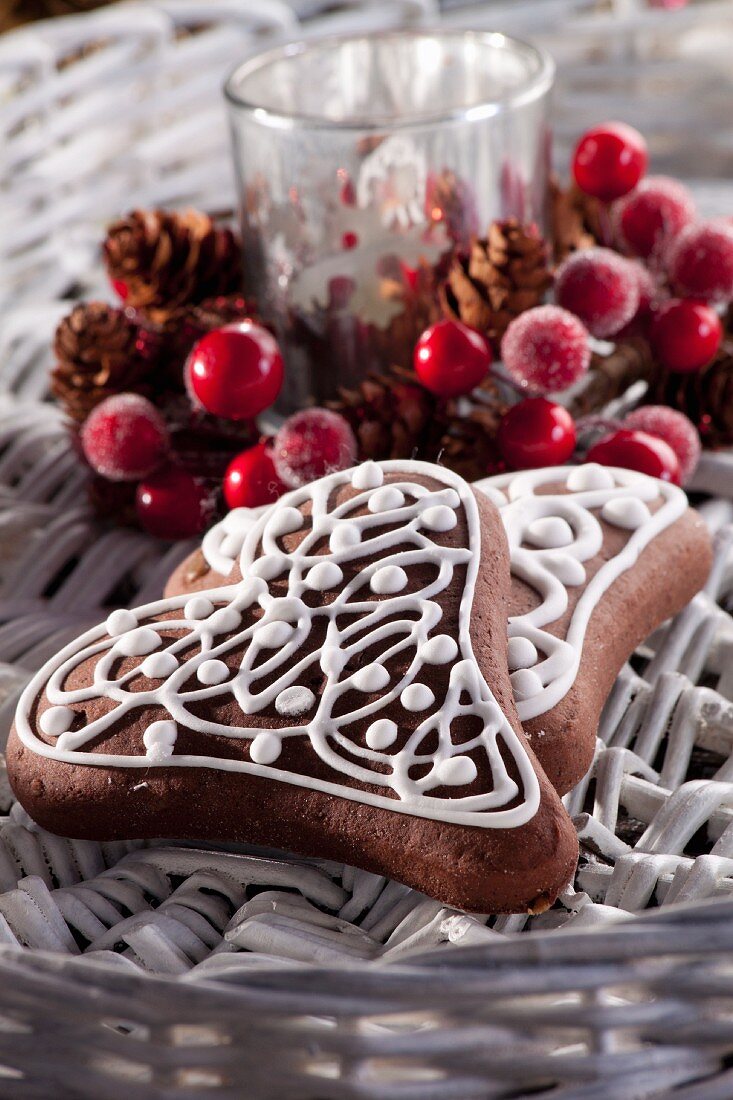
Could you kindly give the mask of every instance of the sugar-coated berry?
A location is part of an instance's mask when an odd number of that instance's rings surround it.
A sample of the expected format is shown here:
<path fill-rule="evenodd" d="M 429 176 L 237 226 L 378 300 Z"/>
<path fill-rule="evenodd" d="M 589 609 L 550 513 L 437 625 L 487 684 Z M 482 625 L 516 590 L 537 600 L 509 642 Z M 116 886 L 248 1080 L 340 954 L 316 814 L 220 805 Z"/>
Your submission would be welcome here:
<path fill-rule="evenodd" d="M 670 251 L 669 262 L 669 278 L 675 290 L 684 297 L 698 298 L 707 301 L 726 302 L 733 299 L 733 225 L 722 220 L 718 220 L 689 225 L 681 234 Z"/>
<path fill-rule="evenodd" d="M 336 412 L 321 408 L 310 408 L 294 414 L 285 421 L 276 435 L 273 444 L 273 456 L 275 469 L 282 482 L 291 487 L 301 486 L 332 472 L 348 468 L 355 463 L 357 456 L 357 445 L 355 436 L 348 422 Z"/>
<path fill-rule="evenodd" d="M 677 485 L 681 485 L 681 474 L 679 461 L 673 449 L 663 439 L 645 432 L 622 428 L 601 439 L 588 450 L 586 458 L 588 462 L 595 462 L 605 466 L 618 467 L 635 470 Z"/>
<path fill-rule="evenodd" d="M 205 529 L 211 516 L 212 508 L 211 498 L 203 482 L 179 467 L 168 466 L 140 482 L 136 496 L 136 511 L 141 526 L 149 533 L 157 537 L 170 540 L 188 538 L 199 534 Z"/>
<path fill-rule="evenodd" d="M 278 343 L 269 331 L 248 319 L 208 332 L 193 347 L 186 366 L 187 385 L 194 401 L 214 415 L 233 420 L 253 419 L 275 401 L 281 389 L 284 374 L 283 361 Z"/>
<path fill-rule="evenodd" d="M 722 324 L 716 312 L 705 303 L 688 299 L 671 299 L 660 306 L 653 316 L 650 332 L 651 345 L 656 356 L 666 369 L 675 372 L 694 372 L 706 366 L 716 355 L 722 339 Z"/>
<path fill-rule="evenodd" d="M 701 443 L 698 430 L 689 418 L 683 413 L 665 406 L 648 405 L 635 409 L 624 418 L 624 427 L 645 432 L 664 440 L 676 454 L 680 467 L 681 483 L 686 484 L 694 472 L 701 454 Z"/>
<path fill-rule="evenodd" d="M 525 311 L 511 322 L 502 340 L 501 349 L 504 365 L 514 380 L 527 389 L 545 393 L 557 392 L 566 389 L 587 371 L 590 361 L 589 335 L 581 321 L 573 314 L 557 305 L 543 305 Z"/>
<path fill-rule="evenodd" d="M 231 509 L 242 507 L 252 508 L 271 503 L 286 491 L 286 487 L 279 478 L 274 465 L 271 444 L 267 441 L 263 441 L 237 455 L 228 466 L 223 480 L 223 492 L 227 506 Z"/>
<path fill-rule="evenodd" d="M 575 181 L 583 192 L 604 202 L 609 202 L 624 196 L 634 188 L 645 174 L 648 158 L 646 143 L 641 134 L 632 127 L 620 122 L 611 122 L 591 128 L 580 139 L 573 154 L 572 168 Z"/>
<path fill-rule="evenodd" d="M 542 397 L 525 399 L 510 407 L 501 420 L 498 433 L 498 440 L 502 455 L 511 468 L 522 469 L 564 464 L 572 456 L 576 442 L 576 431 L 574 419 L 565 408 Z"/>
<path fill-rule="evenodd" d="M 110 396 L 94 408 L 83 425 L 80 438 L 84 454 L 91 468 L 104 478 L 115 481 L 134 481 L 152 472 L 162 463 L 168 452 L 170 443 L 168 431 L 163 417 L 151 402 L 140 395 L 126 393 Z"/>
<path fill-rule="evenodd" d="M 696 214 L 694 199 L 688 189 L 678 181 L 669 177 L 647 177 L 629 194 L 620 200 L 614 210 L 614 219 L 618 236 L 624 247 L 635 255 L 646 259 L 653 258 L 660 259 L 673 239 L 687 226 L 695 220 Z"/>
<path fill-rule="evenodd" d="M 479 332 L 455 320 L 444 319 L 424 330 L 417 342 L 414 352 L 414 369 L 422 384 L 433 393 L 442 397 L 453 397 L 469 393 L 484 379 L 491 365 L 492 357 L 488 343 Z"/>
<path fill-rule="evenodd" d="M 555 296 L 557 304 L 578 316 L 593 336 L 604 339 L 614 335 L 635 316 L 639 305 L 639 277 L 634 265 L 630 261 L 608 248 L 597 247 L 572 253 L 558 269 L 555 285 Z"/>

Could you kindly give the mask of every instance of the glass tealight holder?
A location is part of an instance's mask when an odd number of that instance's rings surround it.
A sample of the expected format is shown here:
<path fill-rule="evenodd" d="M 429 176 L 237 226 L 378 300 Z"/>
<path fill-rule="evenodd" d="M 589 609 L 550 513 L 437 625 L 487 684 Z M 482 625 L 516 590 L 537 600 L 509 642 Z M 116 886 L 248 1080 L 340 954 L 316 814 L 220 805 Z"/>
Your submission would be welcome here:
<path fill-rule="evenodd" d="M 549 100 L 555 68 L 549 56 L 534 46 L 500 34 L 446 29 L 401 31 L 296 42 L 252 58 L 237 67 L 226 83 L 245 252 L 245 291 L 281 341 L 288 369 L 279 405 L 281 413 L 328 400 L 373 372 L 410 364 L 415 338 L 437 316 L 440 283 L 453 252 L 468 249 L 472 236 L 484 234 L 492 219 L 513 216 L 544 228 L 550 155 Z"/>

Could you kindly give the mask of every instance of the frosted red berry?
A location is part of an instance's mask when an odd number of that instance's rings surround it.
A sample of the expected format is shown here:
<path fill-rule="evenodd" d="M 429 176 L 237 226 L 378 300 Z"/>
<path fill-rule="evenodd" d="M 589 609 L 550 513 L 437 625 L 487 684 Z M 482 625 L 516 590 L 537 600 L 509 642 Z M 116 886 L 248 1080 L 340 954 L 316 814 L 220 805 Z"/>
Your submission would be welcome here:
<path fill-rule="evenodd" d="M 647 259 L 661 258 L 669 244 L 683 229 L 694 221 L 696 214 L 694 200 L 689 190 L 676 180 L 668 177 L 647 177 L 632 192 L 620 200 L 614 211 L 614 218 L 618 236 L 625 247 L 635 255 Z"/>
<path fill-rule="evenodd" d="M 671 299 L 660 306 L 654 315 L 650 331 L 650 339 L 653 350 L 663 367 L 670 371 L 684 373 L 697 371 L 705 366 L 714 358 L 722 340 L 722 324 L 716 312 L 705 303 L 688 299 Z"/>
<path fill-rule="evenodd" d="M 683 296 L 718 302 L 726 302 L 733 299 L 733 225 L 720 220 L 690 225 L 682 232 L 670 251 L 669 262 L 669 279 L 676 291 Z"/>
<path fill-rule="evenodd" d="M 638 185 L 646 170 L 648 159 L 646 143 L 641 134 L 632 127 L 620 122 L 610 122 L 590 129 L 580 139 L 573 154 L 572 169 L 576 183 L 585 193 L 604 202 L 610 202 L 625 195 Z"/>
<path fill-rule="evenodd" d="M 590 361 L 590 350 L 588 333 L 581 321 L 573 314 L 556 305 L 543 305 L 525 311 L 511 322 L 502 340 L 501 349 L 504 365 L 514 380 L 524 388 L 542 393 L 563 391 L 587 371 Z"/>
<path fill-rule="evenodd" d="M 640 288 L 639 276 L 633 263 L 610 249 L 597 247 L 576 252 L 570 255 L 558 269 L 555 285 L 555 296 L 558 304 L 578 316 L 591 334 L 597 338 L 604 339 L 617 334 L 635 315 L 639 306 Z"/>
<path fill-rule="evenodd" d="M 241 507 L 253 508 L 274 502 L 287 489 L 275 470 L 271 444 L 267 441 L 263 441 L 237 455 L 230 463 L 224 476 L 223 487 L 224 498 L 229 509 Z"/>
<path fill-rule="evenodd" d="M 87 461 L 94 471 L 103 477 L 115 481 L 135 481 L 156 469 L 166 457 L 170 443 L 168 431 L 164 419 L 152 403 L 139 394 L 116 394 L 106 399 L 91 411 L 81 430 L 81 445 Z"/>
<path fill-rule="evenodd" d="M 502 455 L 511 468 L 522 469 L 564 464 L 572 456 L 576 443 L 576 430 L 573 418 L 565 408 L 542 397 L 524 399 L 508 409 L 499 425 L 498 440 Z"/>
<path fill-rule="evenodd" d="M 323 408 L 312 408 L 297 413 L 287 419 L 276 434 L 273 445 L 273 457 L 275 469 L 282 482 L 289 487 L 301 486 L 337 470 L 346 469 L 355 463 L 357 456 L 357 445 L 355 436 L 348 422 L 339 414 Z"/>
<path fill-rule="evenodd" d="M 272 404 L 280 392 L 284 375 L 283 361 L 278 343 L 269 331 L 249 320 L 244 320 L 207 333 L 194 345 L 187 363 L 187 383 L 194 401 L 214 415 L 233 420 L 253 419 Z"/>
<path fill-rule="evenodd" d="M 136 496 L 136 511 L 141 526 L 150 534 L 163 539 L 174 540 L 196 536 L 206 528 L 212 513 L 212 501 L 204 482 L 178 467 L 168 466 L 140 482 Z"/>
<path fill-rule="evenodd" d="M 673 449 L 663 440 L 646 432 L 622 428 L 601 439 L 588 450 L 586 460 L 608 466 L 635 470 L 677 485 L 681 485 L 681 474 L 679 461 Z"/>
<path fill-rule="evenodd" d="M 665 406 L 640 406 L 624 418 L 624 427 L 645 432 L 664 440 L 676 454 L 680 467 L 681 483 L 685 484 L 691 477 L 698 463 L 701 452 L 701 443 L 698 430 L 689 418 L 683 413 Z"/>
<path fill-rule="evenodd" d="M 442 397 L 453 397 L 469 393 L 485 378 L 491 365 L 492 357 L 488 343 L 479 332 L 455 320 L 444 319 L 426 329 L 417 341 L 414 352 L 414 369 L 422 384 L 433 393 Z"/>

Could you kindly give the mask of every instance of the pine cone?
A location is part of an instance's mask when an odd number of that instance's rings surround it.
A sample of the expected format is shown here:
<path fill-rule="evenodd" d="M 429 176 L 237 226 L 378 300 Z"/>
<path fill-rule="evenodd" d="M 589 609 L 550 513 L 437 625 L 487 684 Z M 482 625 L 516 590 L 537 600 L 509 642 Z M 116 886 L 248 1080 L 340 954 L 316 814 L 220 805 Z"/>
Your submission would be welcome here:
<path fill-rule="evenodd" d="M 524 226 L 515 217 L 491 224 L 486 239 L 474 239 L 468 256 L 455 259 L 441 290 L 441 300 L 444 312 L 485 333 L 496 350 L 508 325 L 517 315 L 539 304 L 551 283 L 546 244 L 534 225 Z"/>
<path fill-rule="evenodd" d="M 149 394 L 159 350 L 157 341 L 123 311 L 101 302 L 80 303 L 60 323 L 56 331 L 54 348 L 58 363 L 52 371 L 51 389 L 69 417 L 80 424 L 92 409 L 106 397 L 123 391 Z"/>
<path fill-rule="evenodd" d="M 603 241 L 602 216 L 602 203 L 583 193 L 575 184 L 564 190 L 556 179 L 550 181 L 550 209 L 551 232 L 554 260 L 559 264 L 572 252 L 591 247 Z"/>
<path fill-rule="evenodd" d="M 697 425 L 704 447 L 715 448 L 733 445 L 733 343 L 727 341 L 712 364 L 700 371 L 682 374 L 666 372 L 660 369 L 646 396 L 647 403 L 666 404 L 685 413 Z"/>
<path fill-rule="evenodd" d="M 630 337 L 616 345 L 609 355 L 592 354 L 588 373 L 567 408 L 575 418 L 597 412 L 627 391 L 630 386 L 639 381 L 650 381 L 656 371 L 649 345 L 643 337 Z"/>
<path fill-rule="evenodd" d="M 216 226 L 208 215 L 194 210 L 179 212 L 137 210 L 110 226 L 104 246 L 105 259 L 110 279 L 123 285 L 127 305 L 143 311 L 154 321 L 162 324 L 178 307 L 199 303 L 208 298 L 234 293 L 240 285 L 242 272 L 241 244 L 231 230 Z"/>
<path fill-rule="evenodd" d="M 501 399 L 495 382 L 488 377 L 469 397 L 456 398 L 440 404 L 436 412 L 436 420 L 440 433 L 435 455 L 441 463 L 470 481 L 499 472 L 504 468 L 497 440 L 498 427 L 507 406 Z"/>

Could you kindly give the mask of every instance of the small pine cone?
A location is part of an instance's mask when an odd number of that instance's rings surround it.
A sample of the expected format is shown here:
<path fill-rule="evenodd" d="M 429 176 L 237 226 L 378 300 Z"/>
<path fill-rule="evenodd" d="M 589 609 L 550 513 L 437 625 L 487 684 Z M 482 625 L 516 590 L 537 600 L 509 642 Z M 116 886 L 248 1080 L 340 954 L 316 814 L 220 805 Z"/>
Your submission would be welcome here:
<path fill-rule="evenodd" d="M 389 374 L 367 376 L 355 389 L 340 389 L 340 399 L 327 403 L 329 407 L 344 416 L 351 426 L 356 436 L 361 460 L 394 458 L 427 457 L 423 452 L 429 435 L 436 400 L 419 383 L 410 371 L 394 368 Z"/>
<path fill-rule="evenodd" d="M 82 423 L 90 411 L 106 397 L 121 392 L 150 393 L 159 347 L 155 337 L 143 329 L 124 311 L 101 302 L 79 303 L 60 323 L 56 331 L 54 346 L 57 362 L 51 376 L 51 389 L 70 418 L 77 423 Z"/>
<path fill-rule="evenodd" d="M 710 365 L 699 371 L 681 374 L 667 372 L 660 369 L 645 399 L 646 403 L 665 404 L 685 413 L 697 427 L 704 447 L 713 448 L 733 445 L 733 345 L 727 342 Z"/>
<path fill-rule="evenodd" d="M 134 309 L 143 310 L 155 322 L 161 324 L 179 307 L 199 303 L 208 298 L 234 293 L 240 285 L 242 272 L 241 243 L 230 229 L 217 226 L 207 214 L 193 210 L 178 212 L 138 210 L 110 225 L 104 247 L 105 260 L 110 279 L 125 286 L 126 303 Z"/>
<path fill-rule="evenodd" d="M 502 460 L 497 440 L 499 424 L 507 406 L 502 400 L 493 379 L 487 378 L 470 396 L 448 400 L 437 410 L 436 421 L 439 430 L 435 458 L 440 458 L 440 462 L 470 481 L 496 473 L 503 469 Z"/>
<path fill-rule="evenodd" d="M 592 354 L 589 370 L 568 406 L 568 410 L 575 418 L 600 411 L 611 401 L 619 397 L 638 381 L 650 381 L 656 372 L 648 342 L 641 337 L 630 337 L 616 344 L 610 355 Z"/>
<path fill-rule="evenodd" d="M 597 200 L 585 194 L 574 184 L 565 189 L 561 187 L 557 180 L 553 179 L 550 184 L 550 209 L 551 235 L 554 259 L 557 264 L 561 263 L 570 253 L 592 247 L 604 240 L 602 221 L 602 204 Z"/>
<path fill-rule="evenodd" d="M 548 264 L 547 247 L 536 227 L 522 225 L 515 217 L 491 224 L 486 239 L 474 239 L 468 256 L 456 258 L 441 289 L 441 300 L 444 312 L 485 333 L 496 350 L 508 325 L 519 314 L 541 303 L 552 281 Z"/>

